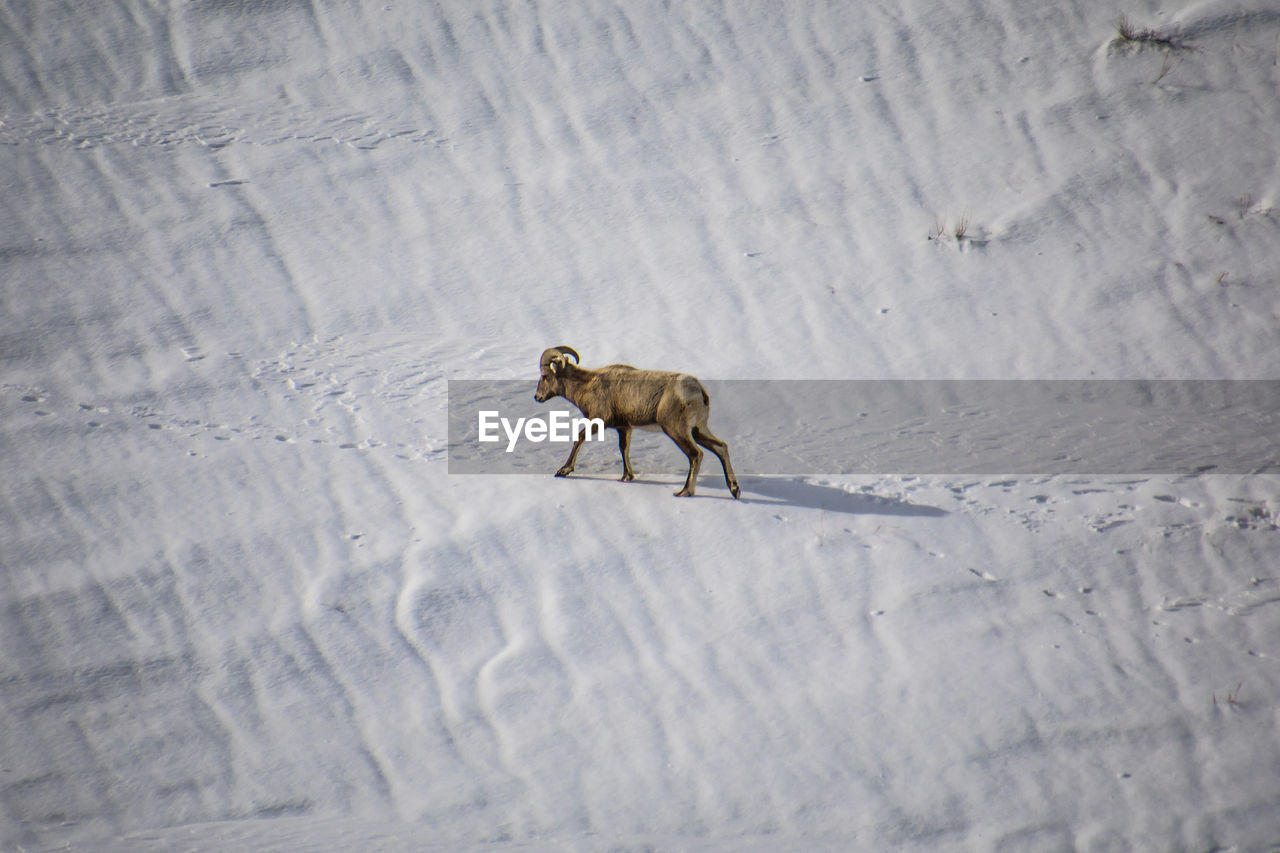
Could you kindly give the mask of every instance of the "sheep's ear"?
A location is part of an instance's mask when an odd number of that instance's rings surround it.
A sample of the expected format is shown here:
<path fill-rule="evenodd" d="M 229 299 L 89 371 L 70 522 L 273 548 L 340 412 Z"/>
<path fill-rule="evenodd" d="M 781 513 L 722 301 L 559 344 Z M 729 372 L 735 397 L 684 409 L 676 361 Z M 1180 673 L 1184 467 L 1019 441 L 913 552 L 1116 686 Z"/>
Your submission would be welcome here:
<path fill-rule="evenodd" d="M 558 374 L 558 370 L 561 363 L 560 359 L 553 359 L 548 366 L 549 371 L 553 374 Z"/>

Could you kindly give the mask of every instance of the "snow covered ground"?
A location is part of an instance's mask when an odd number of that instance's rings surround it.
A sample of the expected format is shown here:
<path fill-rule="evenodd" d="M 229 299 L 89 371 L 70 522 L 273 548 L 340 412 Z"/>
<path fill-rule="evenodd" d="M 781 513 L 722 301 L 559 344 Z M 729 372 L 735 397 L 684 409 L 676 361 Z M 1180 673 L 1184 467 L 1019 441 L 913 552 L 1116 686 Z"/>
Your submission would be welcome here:
<path fill-rule="evenodd" d="M 589 366 L 618 361 L 692 371 L 705 379 L 1280 379 L 1280 14 L 1268 0 L 1012 2 L 441 2 L 48 0 L 0 4 L 0 824 L 4 849 L 223 850 L 1262 850 L 1280 845 L 1280 474 L 761 475 L 747 450 L 753 427 L 713 398 L 711 423 L 737 453 L 744 499 L 731 502 L 712 459 L 693 500 L 675 500 L 680 455 L 661 435 L 636 439 L 637 483 L 619 483 L 614 442 L 584 450 L 582 477 L 448 474 L 447 380 L 535 380 L 543 347 L 569 343 Z M 829 457 L 848 453 L 849 430 L 825 432 Z M 1152 39 L 1114 43 L 1121 15 Z"/>

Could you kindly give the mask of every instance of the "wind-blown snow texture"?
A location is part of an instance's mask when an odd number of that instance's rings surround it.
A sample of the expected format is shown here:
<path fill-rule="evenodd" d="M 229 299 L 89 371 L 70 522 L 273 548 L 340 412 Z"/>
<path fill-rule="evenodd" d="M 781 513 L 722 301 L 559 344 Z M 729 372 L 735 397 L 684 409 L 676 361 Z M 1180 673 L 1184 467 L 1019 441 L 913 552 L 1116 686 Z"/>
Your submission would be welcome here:
<path fill-rule="evenodd" d="M 590 365 L 622 360 L 720 378 L 1280 378 L 1280 152 L 1280 16 L 1268 2 L 1195 2 L 1162 11 L 1150 2 L 647 2 L 417 3 L 48 0 L 0 5 L 0 441 L 0 846 L 28 849 L 645 849 L 1260 849 L 1280 844 L 1280 477 L 761 478 L 739 457 L 745 500 L 733 503 L 710 464 L 692 501 L 670 497 L 679 477 L 644 472 L 677 451 L 661 436 L 635 441 L 637 479 L 447 475 L 445 393 L 448 378 L 529 378 L 545 345 L 572 344 Z M 1178 52 L 1111 44 L 1119 14 L 1191 44 Z"/>

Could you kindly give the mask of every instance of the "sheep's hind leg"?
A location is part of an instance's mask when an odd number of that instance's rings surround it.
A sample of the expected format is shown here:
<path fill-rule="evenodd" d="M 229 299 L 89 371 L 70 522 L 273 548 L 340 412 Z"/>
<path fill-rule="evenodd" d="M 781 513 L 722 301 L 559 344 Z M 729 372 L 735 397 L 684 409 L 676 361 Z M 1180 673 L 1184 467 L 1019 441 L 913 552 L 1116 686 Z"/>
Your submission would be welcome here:
<path fill-rule="evenodd" d="M 713 435 L 706 428 L 694 427 L 693 432 L 694 440 L 714 453 L 721 463 L 727 485 L 733 497 L 738 500 L 740 493 L 740 488 L 731 464 L 727 444 Z"/>
<path fill-rule="evenodd" d="M 631 435 L 631 427 L 618 427 L 619 445 L 624 468 L 622 477 L 620 478 L 622 482 L 628 482 L 634 480 L 634 473 L 629 460 L 629 450 Z"/>
<path fill-rule="evenodd" d="M 566 463 L 556 472 L 555 477 L 566 477 L 573 472 L 576 462 L 576 458 L 582 445 L 586 439 L 585 434 L 577 439 L 574 443 Z"/>
<path fill-rule="evenodd" d="M 702 456 L 702 452 L 692 439 L 691 435 L 687 433 L 678 435 L 664 429 L 665 433 L 676 443 L 689 459 L 690 467 L 684 487 L 679 491 L 674 496 L 694 496 L 696 484 Z"/>

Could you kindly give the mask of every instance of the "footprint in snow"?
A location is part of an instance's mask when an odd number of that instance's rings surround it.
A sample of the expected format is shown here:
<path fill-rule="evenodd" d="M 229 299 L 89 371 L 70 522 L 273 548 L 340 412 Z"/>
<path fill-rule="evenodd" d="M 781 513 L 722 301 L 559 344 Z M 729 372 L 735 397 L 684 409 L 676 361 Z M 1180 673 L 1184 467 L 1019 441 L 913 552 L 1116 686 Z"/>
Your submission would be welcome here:
<path fill-rule="evenodd" d="M 1165 597 L 1157 608 L 1166 612 L 1174 612 L 1186 609 L 1199 607 L 1205 604 L 1206 599 L 1201 596 L 1186 596 L 1172 599 Z"/>

